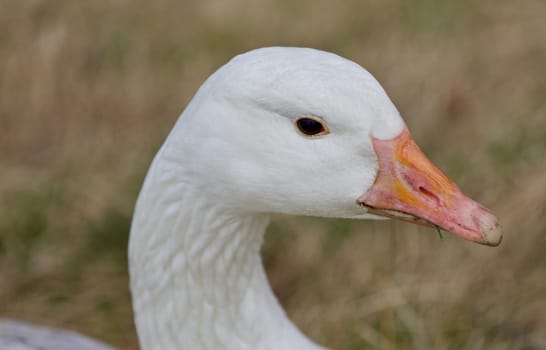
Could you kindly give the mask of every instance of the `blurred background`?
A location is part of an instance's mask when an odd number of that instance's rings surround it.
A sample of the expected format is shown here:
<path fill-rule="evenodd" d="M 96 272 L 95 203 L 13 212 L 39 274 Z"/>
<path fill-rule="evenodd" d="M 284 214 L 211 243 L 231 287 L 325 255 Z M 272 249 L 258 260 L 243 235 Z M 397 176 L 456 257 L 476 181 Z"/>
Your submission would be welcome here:
<path fill-rule="evenodd" d="M 234 55 L 258 47 L 276 45 L 305 46 L 332 51 L 358 62 L 378 78 L 398 107 L 425 153 L 472 197 L 494 210 L 504 227 L 505 237 L 501 247 L 489 248 L 466 242 L 446 233 L 441 241 L 434 230 L 398 223 L 275 217 L 265 241 L 264 258 L 273 288 L 290 315 L 305 333 L 331 349 L 546 349 L 546 2 L 541 0 L 509 1 L 390 0 L 384 1 L 269 0 L 137 1 L 119 0 L 0 0 L 0 316 L 76 330 L 125 349 L 137 349 L 128 288 L 126 249 L 133 204 L 150 161 L 176 119 L 201 83 L 215 70 Z"/>

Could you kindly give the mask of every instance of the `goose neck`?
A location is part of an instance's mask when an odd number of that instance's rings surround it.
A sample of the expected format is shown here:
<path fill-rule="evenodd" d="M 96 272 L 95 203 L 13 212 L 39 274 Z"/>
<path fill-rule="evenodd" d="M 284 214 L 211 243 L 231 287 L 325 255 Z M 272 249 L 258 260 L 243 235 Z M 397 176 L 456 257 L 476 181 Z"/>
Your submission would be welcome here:
<path fill-rule="evenodd" d="M 317 349 L 287 318 L 270 288 L 259 254 L 269 217 L 265 214 L 235 214 L 210 201 L 207 196 L 192 190 L 182 183 L 177 183 L 174 174 L 166 169 L 158 171 L 156 163 L 146 181 L 138 201 L 132 226 L 129 249 L 129 259 L 134 312 L 139 339 L 143 350 L 158 349 L 224 349 L 228 350 L 263 349 Z"/>

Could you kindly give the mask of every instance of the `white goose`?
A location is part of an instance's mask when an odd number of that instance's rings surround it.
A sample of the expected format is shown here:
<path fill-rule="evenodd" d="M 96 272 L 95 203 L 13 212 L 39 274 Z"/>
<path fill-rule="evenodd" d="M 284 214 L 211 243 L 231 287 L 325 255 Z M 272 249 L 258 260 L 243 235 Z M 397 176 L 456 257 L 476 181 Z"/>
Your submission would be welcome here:
<path fill-rule="evenodd" d="M 237 56 L 211 76 L 201 87 L 182 115 L 153 161 L 137 203 L 130 236 L 129 259 L 134 312 L 140 344 L 143 350 L 208 349 L 245 350 L 322 349 L 303 335 L 286 316 L 270 288 L 261 262 L 260 251 L 270 213 L 352 218 L 374 218 L 384 216 L 445 229 L 472 241 L 493 246 L 501 242 L 501 231 L 492 212 L 462 194 L 454 184 L 424 156 L 412 139 L 400 115 L 378 82 L 360 65 L 330 53 L 311 49 L 274 47 L 256 50 Z"/>

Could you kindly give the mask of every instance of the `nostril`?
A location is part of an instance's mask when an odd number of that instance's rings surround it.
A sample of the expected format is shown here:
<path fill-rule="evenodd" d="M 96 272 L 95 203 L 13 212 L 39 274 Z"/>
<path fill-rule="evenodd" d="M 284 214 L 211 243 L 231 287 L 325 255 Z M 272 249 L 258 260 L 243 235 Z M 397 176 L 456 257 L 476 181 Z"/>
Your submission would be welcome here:
<path fill-rule="evenodd" d="M 439 205 L 441 201 L 440 200 L 435 194 L 424 187 L 423 186 L 419 186 L 418 189 L 420 193 L 430 200 L 436 203 L 436 205 Z"/>
<path fill-rule="evenodd" d="M 429 180 L 414 174 L 403 174 L 403 178 L 408 186 L 416 195 L 420 195 L 420 199 L 421 198 L 429 202 L 438 207 L 442 205 L 443 201 L 439 195 L 435 194 L 435 191 L 429 189 L 431 188 L 428 184 Z"/>

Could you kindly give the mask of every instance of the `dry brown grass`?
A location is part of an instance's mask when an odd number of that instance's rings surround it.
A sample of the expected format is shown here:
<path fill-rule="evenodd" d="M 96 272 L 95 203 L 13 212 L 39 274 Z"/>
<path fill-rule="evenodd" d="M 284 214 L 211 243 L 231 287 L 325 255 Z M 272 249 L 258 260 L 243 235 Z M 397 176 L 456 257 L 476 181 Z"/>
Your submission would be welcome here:
<path fill-rule="evenodd" d="M 546 349 L 546 21 L 546 3 L 539 0 L 505 2 L 464 0 L 348 1 L 338 5 L 325 0 L 305 1 L 149 1 L 99 0 L 93 1 L 1 0 L 0 21 L 0 315 L 74 329 L 130 350 L 136 348 L 127 283 L 125 247 L 132 206 L 144 173 L 155 150 L 197 87 L 213 70 L 235 54 L 256 47 L 274 45 L 308 46 L 335 51 L 364 65 L 383 83 L 425 151 L 469 194 L 494 209 L 507 233 L 501 247 L 492 250 L 447 236 L 440 242 L 435 232 L 402 224 L 278 217 L 271 229 L 264 251 L 271 282 L 290 315 L 310 336 L 335 349 Z"/>

